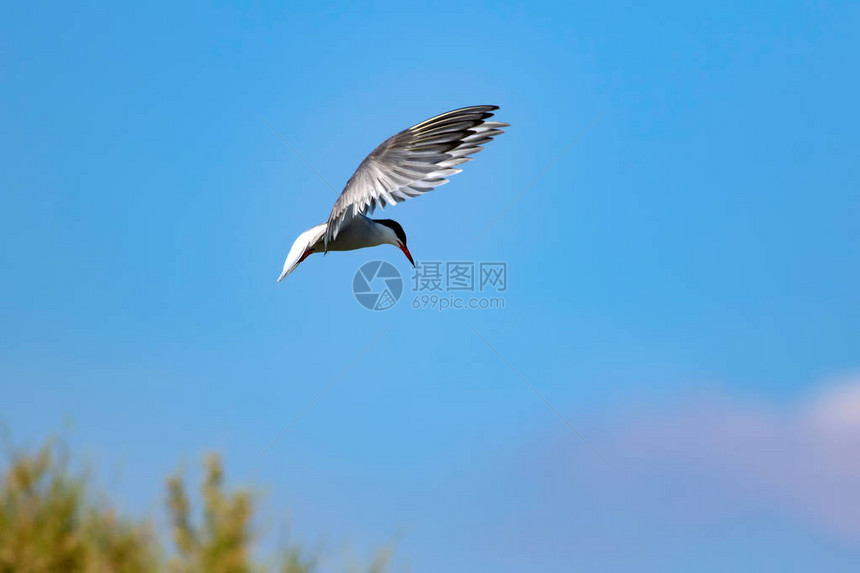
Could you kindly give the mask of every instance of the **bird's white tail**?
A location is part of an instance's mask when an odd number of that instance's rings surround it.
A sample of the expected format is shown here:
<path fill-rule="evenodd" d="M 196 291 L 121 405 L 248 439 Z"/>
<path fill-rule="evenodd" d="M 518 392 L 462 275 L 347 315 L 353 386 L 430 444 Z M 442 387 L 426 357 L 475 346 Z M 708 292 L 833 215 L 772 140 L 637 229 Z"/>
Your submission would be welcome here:
<path fill-rule="evenodd" d="M 323 223 L 312 228 L 302 233 L 294 242 L 285 261 L 282 272 L 278 279 L 278 283 L 292 272 L 302 260 L 307 250 L 312 248 L 323 236 L 328 223 Z"/>

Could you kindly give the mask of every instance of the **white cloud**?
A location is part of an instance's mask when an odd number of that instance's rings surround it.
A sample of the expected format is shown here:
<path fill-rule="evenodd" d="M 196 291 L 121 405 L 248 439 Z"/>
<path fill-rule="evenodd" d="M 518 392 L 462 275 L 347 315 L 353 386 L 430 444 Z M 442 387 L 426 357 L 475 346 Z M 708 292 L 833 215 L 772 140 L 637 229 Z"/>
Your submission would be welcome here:
<path fill-rule="evenodd" d="M 687 470 L 705 472 L 716 480 L 720 488 L 741 493 L 776 510 L 806 520 L 852 541 L 860 541 L 860 375 L 825 385 L 823 390 L 792 408 L 776 408 L 724 399 L 700 400 L 657 413 L 651 412 L 622 424 L 622 431 L 603 447 L 621 457 L 619 463 L 640 472 L 682 467 Z"/>
<path fill-rule="evenodd" d="M 849 435 L 860 434 L 860 376 L 855 379 L 845 380 L 818 397 L 811 410 L 810 417 L 813 422 L 822 432 Z"/>

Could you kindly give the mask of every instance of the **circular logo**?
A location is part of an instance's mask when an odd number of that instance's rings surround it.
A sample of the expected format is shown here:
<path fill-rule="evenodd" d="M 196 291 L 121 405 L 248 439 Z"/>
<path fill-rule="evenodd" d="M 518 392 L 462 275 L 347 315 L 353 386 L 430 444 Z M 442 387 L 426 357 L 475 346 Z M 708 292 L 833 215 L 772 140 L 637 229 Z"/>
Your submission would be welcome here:
<path fill-rule="evenodd" d="M 353 292 L 356 299 L 361 305 L 370 310 L 377 311 L 387 310 L 395 305 L 401 297 L 403 290 L 403 280 L 400 273 L 396 267 L 387 261 L 371 261 L 361 266 L 356 272 L 353 282 Z"/>

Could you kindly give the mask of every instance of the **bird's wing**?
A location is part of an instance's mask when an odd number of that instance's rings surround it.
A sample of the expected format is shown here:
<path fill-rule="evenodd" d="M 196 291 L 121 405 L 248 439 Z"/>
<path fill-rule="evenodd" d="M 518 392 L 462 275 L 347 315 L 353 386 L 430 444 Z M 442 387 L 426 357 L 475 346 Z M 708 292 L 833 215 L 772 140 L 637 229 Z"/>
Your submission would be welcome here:
<path fill-rule="evenodd" d="M 439 115 L 407 129 L 387 139 L 365 158 L 348 182 L 331 211 L 325 236 L 325 249 L 347 222 L 360 215 L 370 215 L 378 205 L 383 208 L 422 194 L 448 182 L 448 177 L 462 171 L 456 167 L 472 160 L 470 156 L 482 150 L 484 145 L 503 132 L 506 123 L 487 121 L 498 107 L 489 105 L 462 108 Z"/>
<path fill-rule="evenodd" d="M 285 261 L 283 268 L 282 273 L 278 279 L 279 282 L 293 271 L 301 261 L 306 251 L 314 246 L 324 235 L 327 225 L 326 223 L 322 223 L 311 228 L 301 234 L 294 242 Z"/>

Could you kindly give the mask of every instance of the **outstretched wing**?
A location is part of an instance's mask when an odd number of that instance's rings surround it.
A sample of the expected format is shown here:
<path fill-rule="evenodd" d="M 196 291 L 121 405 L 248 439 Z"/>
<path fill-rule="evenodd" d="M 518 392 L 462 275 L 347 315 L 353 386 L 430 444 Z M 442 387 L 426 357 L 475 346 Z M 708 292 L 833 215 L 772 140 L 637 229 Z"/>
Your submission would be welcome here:
<path fill-rule="evenodd" d="M 365 158 L 348 182 L 331 211 L 325 236 L 325 249 L 345 224 L 355 217 L 372 213 L 378 204 L 382 208 L 422 194 L 448 182 L 447 178 L 462 171 L 456 167 L 472 160 L 470 156 L 482 150 L 484 145 L 503 132 L 506 123 L 487 121 L 498 107 L 490 104 L 463 108 L 445 113 L 411 127 L 387 139 Z"/>

